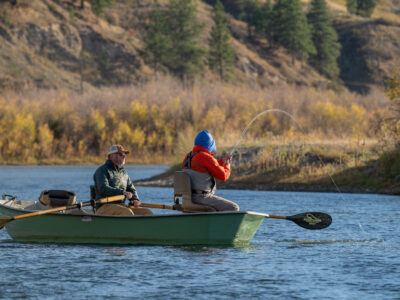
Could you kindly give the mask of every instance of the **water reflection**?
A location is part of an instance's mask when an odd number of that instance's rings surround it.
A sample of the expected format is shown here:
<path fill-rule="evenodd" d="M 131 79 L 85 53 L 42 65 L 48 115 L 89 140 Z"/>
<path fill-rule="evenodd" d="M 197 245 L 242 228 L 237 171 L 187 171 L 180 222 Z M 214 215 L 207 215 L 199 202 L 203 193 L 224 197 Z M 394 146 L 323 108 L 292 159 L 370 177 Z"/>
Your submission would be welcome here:
<path fill-rule="evenodd" d="M 348 239 L 328 240 L 295 240 L 285 239 L 279 242 L 286 242 L 302 244 L 318 244 L 337 243 L 361 243 L 380 242 L 385 242 L 385 240 L 383 239 Z"/>
<path fill-rule="evenodd" d="M 105 254 L 113 256 L 122 256 L 126 255 L 127 252 L 126 249 L 118 247 L 113 247 L 109 248 L 106 248 L 104 252 Z"/>

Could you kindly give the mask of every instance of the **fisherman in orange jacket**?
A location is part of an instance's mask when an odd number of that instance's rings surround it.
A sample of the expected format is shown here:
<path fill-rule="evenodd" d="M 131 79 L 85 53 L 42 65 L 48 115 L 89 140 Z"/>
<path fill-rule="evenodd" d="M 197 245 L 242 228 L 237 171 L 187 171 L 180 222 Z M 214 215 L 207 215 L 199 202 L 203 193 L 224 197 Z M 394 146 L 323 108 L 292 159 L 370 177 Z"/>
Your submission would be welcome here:
<path fill-rule="evenodd" d="M 229 178 L 231 172 L 230 168 L 230 164 L 232 157 L 231 155 L 226 155 L 217 160 L 213 157 L 216 150 L 215 142 L 212 136 L 207 130 L 203 130 L 196 136 L 193 149 L 186 156 L 182 164 L 182 169 L 191 177 L 192 193 L 192 201 L 197 204 L 213 207 L 217 211 L 239 211 L 239 206 L 235 203 L 221 197 L 215 196 L 214 194 L 216 190 L 216 180 L 225 181 Z"/>

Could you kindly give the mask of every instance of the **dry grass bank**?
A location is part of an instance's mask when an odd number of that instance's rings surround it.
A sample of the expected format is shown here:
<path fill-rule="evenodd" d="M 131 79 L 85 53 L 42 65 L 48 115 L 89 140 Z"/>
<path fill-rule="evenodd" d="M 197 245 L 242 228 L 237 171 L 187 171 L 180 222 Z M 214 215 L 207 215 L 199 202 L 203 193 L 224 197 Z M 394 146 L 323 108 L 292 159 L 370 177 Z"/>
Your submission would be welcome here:
<path fill-rule="evenodd" d="M 130 162 L 169 163 L 177 161 L 192 147 L 194 136 L 199 130 L 208 129 L 216 138 L 219 151 L 233 147 L 236 143 L 248 145 L 265 145 L 265 143 L 289 144 L 294 141 L 301 141 L 307 144 L 314 144 L 321 140 L 328 140 L 335 145 L 342 141 L 356 141 L 361 142 L 376 138 L 388 106 L 388 100 L 382 92 L 376 90 L 365 97 L 345 91 L 337 92 L 285 85 L 264 88 L 205 82 L 199 82 L 190 88 L 183 88 L 181 84 L 170 78 L 162 78 L 144 84 L 121 88 L 104 88 L 82 95 L 61 91 L 46 91 L 38 90 L 23 94 L 5 94 L 0 97 L 0 157 L 3 163 L 19 163 L 74 162 L 86 161 L 88 156 L 94 162 L 103 157 L 110 144 L 122 143 L 134 152 Z M 268 109 L 279 109 L 289 113 L 291 117 L 284 113 L 273 112 L 262 115 L 249 127 L 242 139 L 238 140 L 243 130 L 256 115 Z"/>

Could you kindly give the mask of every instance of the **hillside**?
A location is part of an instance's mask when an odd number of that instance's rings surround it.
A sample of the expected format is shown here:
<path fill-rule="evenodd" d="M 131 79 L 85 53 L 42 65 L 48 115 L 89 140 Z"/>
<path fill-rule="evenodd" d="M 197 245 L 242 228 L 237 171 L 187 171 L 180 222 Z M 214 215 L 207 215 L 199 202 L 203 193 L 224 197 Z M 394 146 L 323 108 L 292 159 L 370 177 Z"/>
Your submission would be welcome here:
<path fill-rule="evenodd" d="M 372 85 L 382 86 L 386 78 L 390 77 L 394 70 L 398 70 L 400 63 L 400 26 L 398 22 L 387 21 L 383 19 L 368 19 L 343 17 L 337 20 L 335 25 L 339 36 L 339 40 L 342 45 L 342 54 L 339 58 L 338 62 L 341 71 L 340 75 L 346 86 L 353 90 L 364 92 L 368 92 L 368 88 Z"/>
<path fill-rule="evenodd" d="M 78 9 L 79 3 L 66 0 L 36 0 L 21 2 L 13 7 L 9 1 L 0 1 L 0 90 L 22 90 L 34 87 L 43 88 L 64 88 L 78 91 L 82 89 L 86 90 L 101 86 L 126 85 L 145 81 L 153 76 L 153 71 L 143 61 L 140 55 L 145 27 L 152 1 L 146 0 L 117 1 L 113 7 L 107 10 L 104 18 L 95 17 L 86 1 L 84 9 Z M 350 17 L 342 12 L 343 6 L 331 2 L 331 7 L 339 8 L 335 13 L 335 26 L 338 32 L 343 49 L 339 62 L 341 69 L 341 77 L 347 87 L 361 91 L 367 91 L 370 85 L 382 86 L 386 77 L 391 75 L 400 58 L 400 23 L 395 20 L 369 19 Z M 266 86 L 284 82 L 304 86 L 325 87 L 329 85 L 329 81 L 304 62 L 293 60 L 282 47 L 273 47 L 264 39 L 248 39 L 246 25 L 242 22 L 230 17 L 230 25 L 236 57 L 234 82 L 255 83 Z M 210 14 L 212 8 L 204 2 L 198 1 L 198 19 L 206 25 L 202 41 L 206 44 L 208 33 L 212 25 Z M 214 75 L 205 70 L 204 77 L 212 79 Z"/>

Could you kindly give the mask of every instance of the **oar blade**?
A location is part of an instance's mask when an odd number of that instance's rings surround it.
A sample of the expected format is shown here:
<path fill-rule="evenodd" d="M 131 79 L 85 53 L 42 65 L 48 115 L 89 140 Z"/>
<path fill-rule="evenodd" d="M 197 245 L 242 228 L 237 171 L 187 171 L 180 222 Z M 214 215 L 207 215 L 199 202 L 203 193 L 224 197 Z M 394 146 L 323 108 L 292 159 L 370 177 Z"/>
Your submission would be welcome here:
<path fill-rule="evenodd" d="M 298 225 L 304 228 L 313 230 L 316 229 L 323 229 L 328 227 L 332 222 L 332 217 L 329 215 L 325 213 L 319 212 L 304 212 L 306 213 L 302 213 L 287 217 L 288 220 L 290 220 L 294 222 Z"/>
<path fill-rule="evenodd" d="M 7 224 L 14 219 L 11 219 L 13 218 L 7 216 L 1 215 L 0 216 L 0 230 Z"/>

